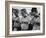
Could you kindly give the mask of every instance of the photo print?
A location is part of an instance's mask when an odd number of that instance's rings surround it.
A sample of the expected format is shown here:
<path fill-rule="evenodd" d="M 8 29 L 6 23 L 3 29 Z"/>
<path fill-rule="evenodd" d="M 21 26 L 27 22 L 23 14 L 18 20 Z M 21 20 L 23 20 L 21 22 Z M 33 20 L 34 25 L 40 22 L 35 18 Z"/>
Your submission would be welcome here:
<path fill-rule="evenodd" d="M 12 31 L 23 31 L 36 30 L 40 30 L 40 8 L 38 7 L 25 7 L 13 6 L 12 9 Z"/>

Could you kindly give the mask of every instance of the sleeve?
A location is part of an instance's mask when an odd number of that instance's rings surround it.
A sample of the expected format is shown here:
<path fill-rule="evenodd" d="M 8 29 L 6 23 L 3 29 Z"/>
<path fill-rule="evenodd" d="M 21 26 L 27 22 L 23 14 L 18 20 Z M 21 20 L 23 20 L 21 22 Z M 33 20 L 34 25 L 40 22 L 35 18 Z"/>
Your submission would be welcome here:
<path fill-rule="evenodd" d="M 16 17 L 13 12 L 12 16 L 12 20 L 15 20 L 15 16 Z"/>
<path fill-rule="evenodd" d="M 29 16 L 29 20 L 31 21 L 34 17 L 35 16 Z"/>

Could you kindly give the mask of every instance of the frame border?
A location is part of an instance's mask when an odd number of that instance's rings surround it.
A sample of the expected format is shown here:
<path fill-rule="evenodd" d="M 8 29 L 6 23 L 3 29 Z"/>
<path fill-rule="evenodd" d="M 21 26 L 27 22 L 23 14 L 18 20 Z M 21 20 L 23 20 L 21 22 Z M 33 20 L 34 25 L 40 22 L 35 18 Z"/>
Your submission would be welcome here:
<path fill-rule="evenodd" d="M 33 36 L 37 35 L 35 36 L 40 35 L 45 35 L 45 3 L 41 3 L 31 2 L 26 2 L 14 1 L 5 1 L 5 37 L 15 37 L 26 36 Z M 9 4 L 11 4 L 12 3 L 16 4 L 17 3 L 24 4 L 28 4 L 32 5 L 30 4 L 35 5 L 42 5 L 43 7 L 43 33 L 32 33 L 28 34 L 30 33 L 24 34 L 15 34 L 9 35 L 9 12 L 10 8 L 9 10 Z"/>

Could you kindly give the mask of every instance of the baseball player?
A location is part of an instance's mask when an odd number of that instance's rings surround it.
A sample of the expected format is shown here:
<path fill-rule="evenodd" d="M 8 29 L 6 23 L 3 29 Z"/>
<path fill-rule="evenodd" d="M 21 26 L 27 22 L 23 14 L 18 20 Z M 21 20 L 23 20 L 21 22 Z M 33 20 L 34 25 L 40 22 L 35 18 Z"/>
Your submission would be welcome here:
<path fill-rule="evenodd" d="M 21 9 L 22 16 L 21 23 L 21 30 L 30 30 L 28 29 L 32 30 L 29 28 L 33 28 L 29 26 L 30 22 L 32 19 L 32 17 L 31 17 L 27 14 L 26 9 Z"/>
<path fill-rule="evenodd" d="M 19 19 L 18 12 L 19 14 L 18 9 L 13 9 L 12 13 L 13 11 L 12 15 L 12 19 L 13 25 L 12 26 L 14 31 L 18 31 L 22 28 L 20 26 Z"/>

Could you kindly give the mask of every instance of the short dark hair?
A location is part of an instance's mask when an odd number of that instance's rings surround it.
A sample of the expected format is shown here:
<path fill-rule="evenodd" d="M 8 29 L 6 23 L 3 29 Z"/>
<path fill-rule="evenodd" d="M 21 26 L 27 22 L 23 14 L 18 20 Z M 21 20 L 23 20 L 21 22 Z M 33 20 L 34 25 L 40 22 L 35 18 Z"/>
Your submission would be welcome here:
<path fill-rule="evenodd" d="M 27 9 L 22 9 L 20 10 L 24 12 L 21 13 L 27 13 L 26 10 Z"/>
<path fill-rule="evenodd" d="M 13 13 L 18 17 L 19 10 L 17 9 L 13 9 L 12 7 L 12 13 Z"/>
<path fill-rule="evenodd" d="M 17 9 L 13 9 L 12 7 L 12 12 L 17 13 L 18 13 L 19 10 Z"/>
<path fill-rule="evenodd" d="M 20 10 L 22 11 L 21 12 L 22 16 L 27 13 L 25 8 Z"/>
<path fill-rule="evenodd" d="M 27 10 L 25 9 L 21 9 L 21 11 L 25 12 Z"/>

